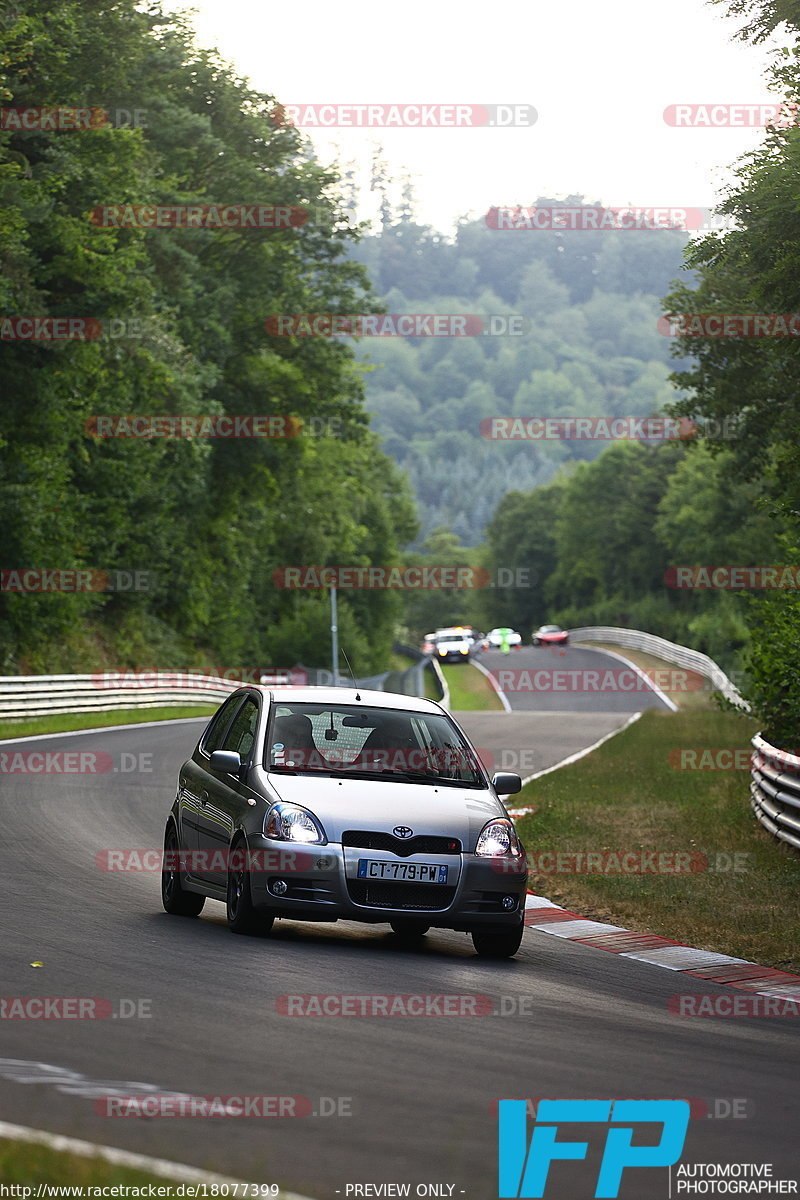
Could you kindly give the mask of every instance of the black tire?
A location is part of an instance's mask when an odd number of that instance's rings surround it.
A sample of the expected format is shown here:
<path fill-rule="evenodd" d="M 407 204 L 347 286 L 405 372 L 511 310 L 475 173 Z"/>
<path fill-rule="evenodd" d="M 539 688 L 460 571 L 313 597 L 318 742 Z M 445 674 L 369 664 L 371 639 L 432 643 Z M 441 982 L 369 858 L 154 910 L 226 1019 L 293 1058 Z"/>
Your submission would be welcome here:
<path fill-rule="evenodd" d="M 232 847 L 227 880 L 226 910 L 229 929 L 234 933 L 247 936 L 266 936 L 270 932 L 274 922 L 274 916 L 259 911 L 253 906 L 249 875 L 246 862 L 246 847 L 242 841 Z"/>
<path fill-rule="evenodd" d="M 205 897 L 197 893 L 187 891 L 182 887 L 178 861 L 179 851 L 177 834 L 174 826 L 171 822 L 165 834 L 164 857 L 162 864 L 161 885 L 162 903 L 166 913 L 188 917 L 197 917 L 204 907 Z"/>
<path fill-rule="evenodd" d="M 534 647 L 536 647 L 540 645 L 540 643 L 539 639 L 535 638 L 534 638 L 532 643 Z"/>
<path fill-rule="evenodd" d="M 471 935 L 476 952 L 480 957 L 494 959 L 503 959 L 513 957 L 519 949 L 524 932 L 524 925 L 521 921 L 518 925 L 487 925 L 479 927 L 473 930 Z"/>
<path fill-rule="evenodd" d="M 419 942 L 429 930 L 430 926 L 424 924 L 413 920 L 403 918 L 390 921 L 391 927 L 395 935 L 406 944 L 412 945 Z"/>

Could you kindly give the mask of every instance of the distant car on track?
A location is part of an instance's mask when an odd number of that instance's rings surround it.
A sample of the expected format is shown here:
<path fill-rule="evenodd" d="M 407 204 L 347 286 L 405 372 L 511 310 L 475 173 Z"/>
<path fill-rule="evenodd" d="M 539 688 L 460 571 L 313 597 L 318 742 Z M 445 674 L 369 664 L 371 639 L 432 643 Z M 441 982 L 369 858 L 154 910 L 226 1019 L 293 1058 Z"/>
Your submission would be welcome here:
<path fill-rule="evenodd" d="M 367 690 L 249 685 L 228 697 L 206 727 L 191 758 L 183 764 L 165 830 L 161 901 L 169 914 L 197 917 L 208 898 L 226 903 L 228 924 L 234 933 L 264 935 L 276 920 L 387 922 L 397 935 L 413 945 L 431 926 L 468 932 L 480 957 L 507 958 L 517 952 L 522 938 L 527 876 L 526 855 L 500 797 L 520 791 L 520 776 L 501 772 L 489 777 L 472 745 L 450 715 L 433 701 Z"/>
<path fill-rule="evenodd" d="M 499 627 L 490 631 L 485 638 L 489 649 L 498 649 L 502 647 L 504 639 L 510 647 L 518 647 L 522 641 L 522 636 L 517 631 L 504 627 Z"/>
<path fill-rule="evenodd" d="M 532 634 L 532 642 L 533 646 L 546 645 L 567 645 L 569 638 L 568 632 L 557 625 L 543 625 Z"/>
<path fill-rule="evenodd" d="M 468 662 L 474 646 L 474 640 L 464 631 L 457 631 L 452 631 L 436 633 L 434 640 L 434 655 L 439 661 L 450 662 L 457 661 Z"/>

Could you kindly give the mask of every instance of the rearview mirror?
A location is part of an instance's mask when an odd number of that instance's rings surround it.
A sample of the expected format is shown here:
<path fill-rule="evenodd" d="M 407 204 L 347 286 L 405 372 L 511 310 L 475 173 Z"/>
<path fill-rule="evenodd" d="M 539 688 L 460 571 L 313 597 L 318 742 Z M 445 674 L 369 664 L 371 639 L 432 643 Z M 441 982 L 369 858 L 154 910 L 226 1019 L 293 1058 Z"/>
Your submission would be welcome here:
<path fill-rule="evenodd" d="M 210 766 L 212 770 L 224 773 L 238 774 L 242 766 L 241 755 L 237 752 L 222 750 L 214 750 L 210 757 Z"/>
<path fill-rule="evenodd" d="M 498 772 L 493 775 L 492 780 L 492 785 L 498 795 L 510 795 L 518 793 L 521 789 L 522 783 L 520 776 L 518 774 L 509 772 Z"/>

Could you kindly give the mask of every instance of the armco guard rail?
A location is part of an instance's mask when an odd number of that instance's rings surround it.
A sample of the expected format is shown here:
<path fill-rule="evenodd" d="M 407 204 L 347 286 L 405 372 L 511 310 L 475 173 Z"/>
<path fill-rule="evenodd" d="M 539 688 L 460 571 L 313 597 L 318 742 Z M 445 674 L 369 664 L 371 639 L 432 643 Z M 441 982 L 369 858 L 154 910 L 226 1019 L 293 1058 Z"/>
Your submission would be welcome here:
<path fill-rule="evenodd" d="M 107 672 L 93 674 L 17 676 L 0 677 L 0 720 L 19 720 L 57 714 L 98 713 L 122 709 L 138 709 L 187 706 L 216 706 L 245 681 L 190 672 Z M 406 671 L 392 671 L 356 680 L 357 687 L 415 695 L 424 695 L 424 671 L 428 660 L 423 656 Z M 291 682 L 294 671 L 310 684 L 332 685 L 332 672 L 299 666 L 284 674 L 263 675 L 265 684 Z M 338 686 L 351 686 L 351 680 L 340 671 Z"/>
<path fill-rule="evenodd" d="M 770 833 L 796 850 L 800 850 L 800 757 L 772 746 L 757 733 L 752 740 L 754 751 L 751 762 L 751 805 L 758 820 Z"/>
<path fill-rule="evenodd" d="M 154 672 L 131 673 L 98 672 L 94 674 L 18 676 L 0 677 L 0 719 L 13 720 L 53 715 L 161 707 L 217 705 L 240 685 L 240 681 L 186 672 Z"/>
<path fill-rule="evenodd" d="M 713 689 L 719 692 L 730 702 L 747 712 L 750 706 L 742 697 L 735 685 L 714 660 L 702 653 L 643 631 L 616 627 L 583 627 L 569 630 L 571 642 L 603 642 L 639 650 L 684 668 L 693 670 L 709 679 Z"/>

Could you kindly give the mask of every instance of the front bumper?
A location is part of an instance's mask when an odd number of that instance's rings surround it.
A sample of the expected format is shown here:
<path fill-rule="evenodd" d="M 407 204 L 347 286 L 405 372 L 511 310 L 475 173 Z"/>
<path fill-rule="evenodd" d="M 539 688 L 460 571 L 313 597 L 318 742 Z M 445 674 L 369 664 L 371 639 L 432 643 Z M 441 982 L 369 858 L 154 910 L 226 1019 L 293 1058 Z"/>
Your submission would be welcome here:
<path fill-rule="evenodd" d="M 472 854 L 413 854 L 401 859 L 390 852 L 330 843 L 322 847 L 281 842 L 258 835 L 249 838 L 252 866 L 249 873 L 253 905 L 276 916 L 292 919 L 320 921 L 344 919 L 373 923 L 387 923 L 396 918 L 416 918 L 428 925 L 467 931 L 484 924 L 518 924 L 524 909 L 527 880 L 525 856 L 515 859 L 477 857 Z M 424 863 L 448 867 L 446 885 L 405 881 L 358 879 L 359 859 L 392 863 Z M 503 907 L 503 900 L 514 900 L 513 908 Z"/>

